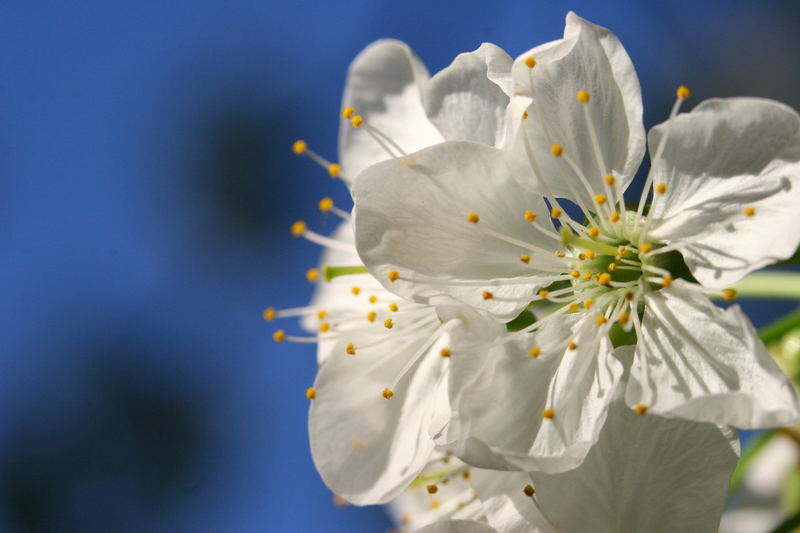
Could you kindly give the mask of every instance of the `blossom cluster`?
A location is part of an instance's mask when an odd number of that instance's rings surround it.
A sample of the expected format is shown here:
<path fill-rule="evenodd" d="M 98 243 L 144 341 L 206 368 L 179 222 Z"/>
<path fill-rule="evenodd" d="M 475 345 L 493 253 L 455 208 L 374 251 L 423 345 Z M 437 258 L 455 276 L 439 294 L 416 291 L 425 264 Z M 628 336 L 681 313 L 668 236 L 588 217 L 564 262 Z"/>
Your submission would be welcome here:
<path fill-rule="evenodd" d="M 751 272 L 793 254 L 800 242 L 800 116 L 781 103 L 755 98 L 711 99 L 680 113 L 691 92 L 681 85 L 667 120 L 644 134 L 640 86 L 630 58 L 614 34 L 569 13 L 562 39 L 537 46 L 514 59 L 492 43 L 460 56 L 433 77 L 405 44 L 387 39 L 368 46 L 351 64 L 344 96 L 338 163 L 331 163 L 298 140 L 293 151 L 311 158 L 349 187 L 355 205 L 350 213 L 324 198 L 318 207 L 343 219 L 330 237 L 312 231 L 301 221 L 291 231 L 325 247 L 319 267 L 307 275 L 320 284 L 309 307 L 264 311 L 266 320 L 297 315 L 312 337 L 293 337 L 278 329 L 273 339 L 318 343 L 319 373 L 308 392 L 311 451 L 322 478 L 336 495 L 356 505 L 388 503 L 401 529 L 424 532 L 513 532 L 716 531 L 739 450 L 737 429 L 757 429 L 794 424 L 800 413 L 792 384 L 775 363 L 738 305 L 717 306 L 709 297 L 734 300 L 734 284 Z M 626 202 L 624 196 L 648 149 L 650 165 L 638 204 Z"/>

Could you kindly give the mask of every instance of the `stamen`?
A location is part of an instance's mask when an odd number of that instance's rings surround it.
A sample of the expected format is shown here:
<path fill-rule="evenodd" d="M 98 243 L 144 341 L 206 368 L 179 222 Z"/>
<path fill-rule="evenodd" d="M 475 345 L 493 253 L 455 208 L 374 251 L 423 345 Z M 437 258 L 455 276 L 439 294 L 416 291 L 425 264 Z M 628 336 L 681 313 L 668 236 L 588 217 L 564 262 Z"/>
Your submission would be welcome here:
<path fill-rule="evenodd" d="M 543 410 L 541 416 L 545 419 L 553 419 L 555 415 L 555 411 L 550 408 L 548 408 Z"/>
<path fill-rule="evenodd" d="M 494 294 L 492 292 L 484 290 L 482 293 L 482 298 L 485 300 L 489 300 L 494 298 Z"/>
<path fill-rule="evenodd" d="M 326 197 L 319 200 L 318 207 L 321 212 L 332 212 L 344 220 L 350 220 L 350 214 L 340 209 L 334 205 L 332 198 Z"/>
<path fill-rule="evenodd" d="M 429 494 L 436 494 L 438 491 L 438 486 L 434 484 L 432 484 L 426 486 L 426 489 Z"/>
<path fill-rule="evenodd" d="M 305 277 L 306 276 L 307 281 L 314 283 L 318 281 L 319 277 L 319 270 L 315 268 L 311 268 L 306 271 Z"/>
<path fill-rule="evenodd" d="M 751 217 L 755 215 L 756 214 L 756 210 L 754 207 L 750 206 L 749 207 L 745 207 L 743 210 L 743 214 L 747 217 Z"/>
<path fill-rule="evenodd" d="M 389 400 L 394 396 L 394 392 L 391 390 L 387 388 L 385 388 L 382 392 L 382 397 L 388 400 Z"/>
<path fill-rule="evenodd" d="M 590 99 L 590 93 L 584 90 L 581 90 L 577 92 L 577 100 L 583 103 L 588 103 Z"/>
<path fill-rule="evenodd" d="M 292 147 L 292 151 L 297 155 L 301 155 L 302 154 L 306 151 L 307 147 L 307 143 L 302 140 L 298 140 L 293 143 Z"/>
<path fill-rule="evenodd" d="M 654 189 L 655 193 L 662 195 L 666 193 L 667 187 L 665 183 L 661 182 L 656 185 Z"/>
<path fill-rule="evenodd" d="M 563 146 L 558 144 L 553 144 L 551 147 L 551 153 L 556 157 L 560 157 L 563 153 Z"/>
<path fill-rule="evenodd" d="M 362 289 L 358 286 L 354 286 L 351 288 L 351 292 L 354 296 L 358 296 L 360 294 L 361 290 Z"/>
<path fill-rule="evenodd" d="M 541 353 L 541 348 L 537 346 L 536 347 L 532 347 L 529 351 L 529 355 L 533 358 L 537 358 Z"/>
<path fill-rule="evenodd" d="M 276 342 L 282 342 L 286 339 L 286 335 L 284 330 L 278 330 L 273 333 L 273 340 Z"/>
<path fill-rule="evenodd" d="M 391 318 L 387 318 L 384 322 L 384 327 L 388 329 L 392 329 L 394 325 L 393 323 L 393 319 L 390 317 Z"/>
<path fill-rule="evenodd" d="M 530 210 L 526 210 L 524 216 L 525 220 L 529 222 L 535 222 L 537 217 L 536 213 Z"/>
<path fill-rule="evenodd" d="M 526 264 L 529 264 L 530 262 L 530 256 L 527 254 L 521 254 L 519 257 L 520 261 L 521 261 Z"/>
<path fill-rule="evenodd" d="M 440 351 L 440 356 L 446 358 L 451 356 L 451 350 L 448 348 L 442 348 Z"/>
<path fill-rule="evenodd" d="M 314 400 L 316 397 L 316 389 L 313 387 L 309 387 L 306 391 L 306 398 L 310 400 Z"/>
<path fill-rule="evenodd" d="M 527 497 L 531 497 L 535 494 L 535 490 L 532 485 L 528 484 L 523 488 L 523 492 Z"/>
<path fill-rule="evenodd" d="M 577 349 L 578 347 L 577 343 L 576 343 L 573 341 L 569 341 L 567 345 L 568 349 L 573 351 Z"/>
<path fill-rule="evenodd" d="M 537 64 L 536 60 L 534 56 L 530 56 L 525 59 L 525 64 L 529 69 L 533 69 L 536 65 Z"/>
<path fill-rule="evenodd" d="M 356 351 L 354 346 L 352 343 L 348 343 L 345 350 L 348 355 L 355 355 L 356 353 Z"/>
<path fill-rule="evenodd" d="M 598 205 L 602 205 L 606 203 L 607 199 L 606 195 L 602 194 L 597 194 L 594 196 L 594 200 Z"/>
<path fill-rule="evenodd" d="M 393 282 L 397 281 L 400 277 L 399 273 L 396 271 L 390 271 L 388 275 L 388 279 L 392 282 Z"/>
<path fill-rule="evenodd" d="M 476 213 L 470 213 L 466 218 L 467 221 L 471 223 L 476 224 L 478 223 L 480 219 L 478 214 Z"/>
<path fill-rule="evenodd" d="M 727 288 L 722 291 L 722 295 L 723 299 L 727 301 L 731 301 L 735 299 L 737 294 L 736 290 L 731 288 Z"/>
<path fill-rule="evenodd" d="M 635 412 L 639 415 L 643 415 L 647 413 L 648 407 L 646 406 L 641 404 L 637 404 L 634 408 Z"/>
<path fill-rule="evenodd" d="M 274 308 L 270 307 L 264 310 L 262 315 L 265 321 L 272 321 L 276 316 L 276 311 Z"/>
<path fill-rule="evenodd" d="M 332 266 L 324 265 L 323 270 L 324 279 L 329 282 L 334 279 L 342 276 L 364 274 L 369 273 L 365 265 L 342 266 Z"/>
<path fill-rule="evenodd" d="M 375 321 L 376 317 L 377 316 L 375 311 L 369 311 L 367 315 L 367 320 L 371 323 L 373 323 Z"/>

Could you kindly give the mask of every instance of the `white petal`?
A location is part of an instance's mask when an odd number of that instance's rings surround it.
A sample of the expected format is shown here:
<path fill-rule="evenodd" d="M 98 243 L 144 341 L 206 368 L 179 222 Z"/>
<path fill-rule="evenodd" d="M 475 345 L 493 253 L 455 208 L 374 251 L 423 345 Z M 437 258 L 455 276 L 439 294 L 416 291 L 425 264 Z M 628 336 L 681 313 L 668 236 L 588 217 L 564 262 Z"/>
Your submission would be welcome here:
<path fill-rule="evenodd" d="M 800 224 L 796 223 L 800 201 L 800 118 L 794 110 L 780 103 L 756 98 L 706 100 L 690 113 L 677 116 L 673 121 L 653 128 L 650 134 L 650 149 L 654 151 L 668 127 L 669 134 L 664 149 L 663 163 L 656 165 L 656 179 L 667 183 L 665 197 L 656 199 L 651 211 L 654 221 L 653 240 L 686 241 L 680 248 L 694 276 L 707 287 L 723 288 L 734 283 L 751 271 L 792 255 L 800 242 Z M 755 215 L 747 218 L 742 211 L 749 207 L 755 208 Z"/>
<path fill-rule="evenodd" d="M 652 293 L 647 297 L 643 325 L 643 337 L 639 342 L 626 397 L 628 405 L 644 404 L 652 413 L 751 429 L 790 425 L 798 421 L 800 414 L 793 386 L 766 350 L 749 321 L 736 305 L 725 310 L 715 307 L 703 294 L 686 288 L 685 282 L 678 280 L 669 288 Z"/>
<path fill-rule="evenodd" d="M 623 372 L 622 364 L 611 356 L 611 347 L 606 339 L 593 340 L 597 328 L 590 324 L 586 327 L 571 314 L 551 323 L 539 333 L 492 345 L 483 346 L 470 343 L 463 347 L 459 343 L 461 337 L 459 328 L 453 329 L 453 355 L 451 359 L 450 389 L 451 405 L 461 433 L 456 452 L 465 462 L 480 467 L 496 469 L 562 471 L 578 466 L 597 439 L 614 392 Z M 541 353 L 534 359 L 528 351 L 535 346 L 543 347 Z M 546 409 L 554 410 L 554 417 L 546 419 L 543 415 Z M 572 350 L 566 347 L 569 340 L 577 342 L 577 349 Z"/>
<path fill-rule="evenodd" d="M 427 70 L 408 46 L 401 42 L 387 39 L 378 41 L 365 48 L 355 59 L 349 68 L 342 108 L 351 107 L 369 123 L 384 132 L 409 153 L 442 141 L 441 135 L 427 118 L 422 101 L 421 92 L 428 80 Z M 343 169 L 349 179 L 353 180 L 365 168 L 379 161 L 386 160 L 388 156 L 363 128 L 354 129 L 348 120 L 343 120 L 340 127 L 339 142 L 339 152 Z"/>
<path fill-rule="evenodd" d="M 538 286 L 549 284 L 553 274 L 544 274 L 533 267 L 540 261 L 535 252 L 486 233 L 494 231 L 532 245 L 554 250 L 555 241 L 536 230 L 523 218 L 527 209 L 538 213 L 542 224 L 550 224 L 543 201 L 537 194 L 522 192 L 512 178 L 501 150 L 469 142 L 449 142 L 414 153 L 406 158 L 384 162 L 368 168 L 354 186 L 356 242 L 360 256 L 370 270 L 387 289 L 411 300 L 423 303 L 437 303 L 437 297 L 448 296 L 475 307 L 488 310 L 504 320 L 512 318 L 531 300 Z M 477 225 L 466 221 L 470 213 L 478 213 L 480 221 Z M 530 265 L 523 264 L 518 257 L 523 253 L 530 253 Z M 401 277 L 393 283 L 389 281 L 388 274 L 396 270 Z M 557 259 L 548 251 L 540 260 L 552 262 Z M 482 294 L 488 288 L 494 295 L 494 299 L 484 299 Z"/>
<path fill-rule="evenodd" d="M 616 36 L 608 30 L 585 21 L 573 13 L 568 13 L 563 39 L 536 47 L 517 58 L 512 71 L 516 91 L 534 100 L 521 127 L 527 135 L 541 175 L 537 177 L 557 196 L 582 200 L 591 207 L 593 194 L 604 192 L 603 176 L 613 172 L 624 188 L 632 179 L 643 157 L 645 143 L 639 82 L 630 59 Z M 514 150 L 519 169 L 529 175 L 531 171 L 521 131 Z M 587 191 L 569 164 L 567 158 L 582 172 L 592 190 Z M 552 144 L 564 146 L 564 155 L 558 159 L 549 152 Z M 582 104 L 577 98 L 578 91 L 589 91 L 590 101 Z M 525 64 L 529 57 L 535 57 L 536 65 L 532 70 Z M 596 150 L 590 133 L 593 127 L 599 146 Z M 592 119 L 587 122 L 586 110 Z"/>
<path fill-rule="evenodd" d="M 502 86 L 509 87 L 512 59 L 500 48 L 492 44 L 484 43 L 474 52 L 460 54 L 449 66 L 435 75 L 427 85 L 425 93 L 425 105 L 429 118 L 438 128 L 445 139 L 472 141 L 498 147 L 502 140 L 505 127 L 505 113 L 509 98 Z"/>
<path fill-rule="evenodd" d="M 476 521 L 460 520 L 449 520 L 435 523 L 416 530 L 415 533 L 497 533 L 495 529 L 485 524 Z"/>
<path fill-rule="evenodd" d="M 678 532 L 715 533 L 726 498 L 729 479 L 738 459 L 738 438 L 733 431 L 722 431 L 713 425 L 637 414 L 626 407 L 619 396 L 610 409 L 600 438 L 582 465 L 574 470 L 557 475 L 533 472 L 531 476 L 539 504 L 560 533 L 616 533 L 623 531 L 658 533 Z"/>
<path fill-rule="evenodd" d="M 474 468 L 471 471 L 471 480 L 474 487 L 478 492 L 478 496 L 483 503 L 483 512 L 488 522 L 500 533 L 558 533 L 549 524 L 534 501 L 524 493 L 524 488 L 531 483 L 529 474 L 522 472 L 507 472 Z"/>
<path fill-rule="evenodd" d="M 394 396 L 387 401 L 381 394 L 401 372 L 403 367 L 424 343 L 423 339 L 410 345 L 391 341 L 357 351 L 356 355 L 345 355 L 343 342 L 320 368 L 315 384 L 316 399 L 311 402 L 309 425 L 312 453 L 316 467 L 330 489 L 350 502 L 361 505 L 386 502 L 404 490 L 425 465 L 434 447 L 428 430 L 437 407 L 430 399 L 437 386 L 443 386 L 442 374 L 447 368 L 438 352 L 442 343 L 436 344 L 412 367 L 393 389 Z"/>

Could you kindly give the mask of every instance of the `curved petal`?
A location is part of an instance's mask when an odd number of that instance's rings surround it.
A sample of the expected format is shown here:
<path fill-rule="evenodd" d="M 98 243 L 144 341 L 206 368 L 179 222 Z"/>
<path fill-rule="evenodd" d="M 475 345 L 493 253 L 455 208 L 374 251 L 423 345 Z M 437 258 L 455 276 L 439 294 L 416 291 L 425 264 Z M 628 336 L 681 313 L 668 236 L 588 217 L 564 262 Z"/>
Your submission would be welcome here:
<path fill-rule="evenodd" d="M 495 529 L 486 524 L 480 522 L 469 520 L 449 520 L 435 523 L 416 530 L 415 533 L 497 533 Z"/>
<path fill-rule="evenodd" d="M 501 151 L 487 146 L 465 142 L 447 142 L 400 159 L 384 162 L 367 169 L 353 187 L 357 251 L 372 274 L 389 290 L 418 303 L 437 304 L 437 298 L 448 297 L 495 314 L 502 320 L 513 318 L 529 303 L 538 287 L 549 284 L 554 274 L 537 270 L 536 265 L 553 265 L 558 259 L 549 250 L 554 250 L 558 240 L 534 229 L 524 218 L 525 210 L 546 214 L 544 203 L 537 194 L 521 192 L 511 175 Z M 470 223 L 467 219 L 472 212 L 479 215 L 479 223 Z M 527 265 L 520 260 L 520 254 L 529 254 L 530 261 Z M 391 282 L 388 277 L 393 270 L 399 273 L 399 278 Z M 495 298 L 485 299 L 483 291 L 489 289 Z M 547 219 L 536 224 L 547 224 L 552 232 L 551 222 Z"/>
<path fill-rule="evenodd" d="M 559 533 L 547 521 L 536 504 L 524 491 L 525 487 L 531 483 L 529 474 L 522 472 L 507 472 L 474 468 L 471 471 L 471 479 L 480 499 L 483 503 L 483 512 L 488 522 L 496 529 L 497 533 Z"/>
<path fill-rule="evenodd" d="M 515 90 L 534 101 L 528 110 L 528 118 L 523 121 L 513 153 L 517 168 L 527 176 L 532 171 L 525 144 L 527 139 L 542 184 L 556 196 L 582 200 L 591 207 L 594 194 L 604 192 L 603 177 L 610 173 L 615 174 L 621 186 L 626 187 L 636 172 L 644 154 L 645 137 L 642 119 L 642 106 L 639 82 L 630 59 L 616 36 L 608 30 L 590 23 L 570 12 L 567 16 L 564 38 L 536 47 L 517 58 L 512 69 Z M 563 157 L 554 157 L 550 150 L 553 144 L 563 145 Z M 591 98 L 583 104 L 577 97 L 578 91 L 587 91 Z M 535 57 L 535 67 L 531 68 L 525 63 Z M 585 177 L 588 187 L 581 185 L 580 172 Z M 591 135 L 595 131 L 596 145 Z M 569 163 L 570 159 L 578 173 Z"/>
<path fill-rule="evenodd" d="M 516 470 L 539 469 L 550 472 L 564 471 L 579 465 L 599 434 L 615 389 L 623 374 L 622 364 L 611 356 L 612 348 L 606 338 L 596 339 L 596 327 L 568 314 L 550 323 L 539 332 L 532 334 L 509 334 L 511 339 L 501 337 L 491 344 L 461 346 L 461 330 L 453 328 L 453 352 L 450 372 L 450 399 L 454 418 L 458 420 L 460 435 L 455 453 L 467 463 L 484 468 Z M 541 351 L 532 357 L 529 350 L 538 346 Z M 578 344 L 574 350 L 567 346 L 570 340 Z"/>
<path fill-rule="evenodd" d="M 455 141 L 459 140 L 472 141 L 492 146 L 499 146 L 505 130 L 505 111 L 510 99 L 503 86 L 510 88 L 510 76 L 512 60 L 501 48 L 489 43 L 484 43 L 475 52 L 459 54 L 450 65 L 432 77 L 426 88 L 424 101 L 426 110 L 430 119 L 437 127 L 445 139 Z"/>
<path fill-rule="evenodd" d="M 662 161 L 655 166 L 656 179 L 667 183 L 666 195 L 656 199 L 652 207 L 653 224 L 652 239 L 676 242 L 695 278 L 709 288 L 723 288 L 737 282 L 749 272 L 792 255 L 800 243 L 800 224 L 796 223 L 800 201 L 800 117 L 794 110 L 780 103 L 756 98 L 706 100 L 689 113 L 679 115 L 671 122 L 654 127 L 650 134 L 650 148 L 655 150 L 667 130 Z M 747 208 L 753 208 L 752 216 L 744 215 Z"/>
<path fill-rule="evenodd" d="M 627 408 L 619 395 L 609 410 L 605 425 L 597 442 L 579 468 L 557 475 L 533 472 L 531 478 L 539 504 L 560 533 L 616 533 L 622 530 L 655 533 L 681 532 L 704 533 L 716 532 L 727 494 L 729 479 L 738 459 L 738 438 L 734 431 L 723 431 L 713 425 L 646 415 L 641 416 Z"/>
<path fill-rule="evenodd" d="M 382 131 L 409 153 L 443 141 L 440 133 L 427 118 L 422 101 L 422 91 L 428 80 L 428 71 L 408 46 L 399 41 L 387 39 L 378 41 L 368 46 L 355 58 L 348 71 L 342 107 L 351 107 L 369 123 Z M 376 141 L 362 128 L 354 129 L 349 121 L 343 120 L 340 127 L 339 140 L 340 161 L 348 180 L 353 181 L 362 170 L 373 164 L 389 157 Z"/>
<path fill-rule="evenodd" d="M 641 338 L 638 344 L 626 397 L 629 406 L 645 405 L 651 413 L 749 429 L 790 425 L 798 421 L 800 414 L 793 386 L 766 350 L 749 321 L 737 305 L 724 310 L 713 305 L 706 296 L 688 288 L 685 282 L 677 280 L 671 288 L 651 293 L 647 298 Z"/>
<path fill-rule="evenodd" d="M 321 367 L 315 381 L 316 397 L 311 403 L 309 429 L 313 459 L 323 479 L 332 491 L 350 502 L 361 505 L 383 503 L 402 492 L 423 468 L 434 448 L 434 443 L 429 434 L 429 426 L 438 406 L 429 400 L 437 387 L 444 386 L 443 374 L 446 370 L 446 362 L 438 353 L 446 340 L 441 338 L 432 345 L 426 343 L 431 333 L 431 329 L 413 341 L 386 341 L 358 351 L 355 356 L 344 355 L 344 342 L 340 343 L 335 352 Z M 387 400 L 381 393 L 399 377 L 398 384 L 392 387 L 394 396 Z M 426 353 L 415 363 L 415 356 L 427 348 Z"/>

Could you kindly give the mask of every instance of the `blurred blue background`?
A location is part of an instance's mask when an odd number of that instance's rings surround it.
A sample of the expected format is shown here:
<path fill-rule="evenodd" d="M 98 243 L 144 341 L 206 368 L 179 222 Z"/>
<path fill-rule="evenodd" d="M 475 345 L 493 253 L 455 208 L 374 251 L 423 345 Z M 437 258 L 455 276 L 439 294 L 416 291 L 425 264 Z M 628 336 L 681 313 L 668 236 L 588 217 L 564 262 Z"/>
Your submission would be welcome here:
<path fill-rule="evenodd" d="M 490 40 L 515 55 L 561 34 L 567 9 L 616 31 L 641 75 L 647 127 L 665 119 L 679 83 L 692 87 L 691 106 L 710 96 L 758 95 L 800 106 L 799 29 L 800 5 L 795 2 L 482 2 L 378 1 L 216 2 L 198 0 L 166 2 L 3 2 L 0 11 L 0 309 L 0 532 L 385 532 L 391 527 L 381 509 L 338 508 L 313 468 L 307 443 L 305 390 L 315 373 L 314 347 L 271 343 L 272 325 L 261 321 L 262 308 L 303 305 L 313 291 L 303 273 L 317 262 L 318 248 L 289 236 L 289 224 L 300 217 L 325 233 L 336 224 L 317 215 L 316 202 L 325 195 L 346 206 L 346 190 L 310 162 L 292 155 L 289 145 L 299 137 L 334 161 L 341 92 L 348 63 L 362 47 L 380 37 L 395 37 L 410 43 L 433 73 L 447 65 L 456 54 Z M 765 323 L 790 307 L 746 305 L 756 325 Z"/>

